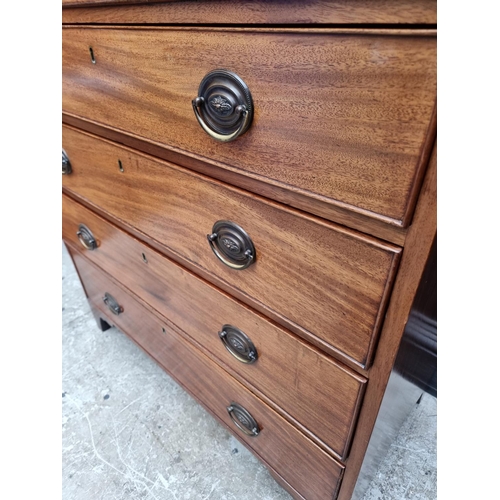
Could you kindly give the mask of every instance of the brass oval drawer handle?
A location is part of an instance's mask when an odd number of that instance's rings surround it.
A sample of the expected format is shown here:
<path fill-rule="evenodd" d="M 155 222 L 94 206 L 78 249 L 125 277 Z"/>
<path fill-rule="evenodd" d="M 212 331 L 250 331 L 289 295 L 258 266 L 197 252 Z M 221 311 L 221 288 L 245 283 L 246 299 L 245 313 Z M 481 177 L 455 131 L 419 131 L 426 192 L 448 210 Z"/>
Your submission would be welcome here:
<path fill-rule="evenodd" d="M 222 326 L 222 331 L 219 332 L 219 336 L 224 346 L 235 358 L 244 363 L 250 364 L 253 363 L 257 360 L 258 356 L 255 346 L 249 337 L 241 330 L 231 325 L 226 324 Z"/>
<path fill-rule="evenodd" d="M 62 175 L 68 175 L 72 173 L 72 169 L 71 164 L 69 160 L 69 158 L 66 152 L 62 148 Z"/>
<path fill-rule="evenodd" d="M 95 250 L 98 246 L 97 242 L 89 228 L 83 224 L 80 224 L 77 233 L 78 238 L 82 245 L 88 250 Z"/>
<path fill-rule="evenodd" d="M 118 315 L 123 312 L 123 309 L 114 298 L 112 295 L 106 292 L 103 298 L 103 301 L 109 309 L 114 315 Z"/>
<path fill-rule="evenodd" d="M 217 69 L 207 74 L 200 83 L 198 95 L 192 102 L 193 109 L 198 122 L 205 132 L 218 141 L 223 142 L 231 142 L 247 131 L 253 118 L 253 101 L 248 87 L 242 79 L 234 73 L 223 69 Z"/>
<path fill-rule="evenodd" d="M 212 228 L 212 233 L 206 236 L 213 252 L 224 264 L 233 269 L 240 270 L 244 269 L 251 265 L 255 260 L 255 248 L 251 239 L 247 233 L 239 226 L 233 222 L 229 221 L 217 221 Z"/>
<path fill-rule="evenodd" d="M 236 426 L 239 429 L 245 434 L 249 436 L 254 437 L 259 435 L 260 431 L 259 425 L 249 412 L 245 408 L 240 405 L 233 402 L 226 408 L 233 422 Z"/>

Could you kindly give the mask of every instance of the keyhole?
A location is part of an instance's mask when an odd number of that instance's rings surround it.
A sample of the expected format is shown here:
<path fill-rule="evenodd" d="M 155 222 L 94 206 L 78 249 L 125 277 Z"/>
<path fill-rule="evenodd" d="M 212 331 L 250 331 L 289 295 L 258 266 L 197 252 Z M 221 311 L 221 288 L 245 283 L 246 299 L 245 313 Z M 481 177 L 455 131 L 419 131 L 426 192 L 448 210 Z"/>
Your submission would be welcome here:
<path fill-rule="evenodd" d="M 95 61 L 94 53 L 92 47 L 89 47 L 90 57 L 91 55 L 91 60 L 93 64 L 96 64 L 96 59 Z"/>
<path fill-rule="evenodd" d="M 118 160 L 118 163 L 120 172 L 124 172 L 124 170 L 121 160 Z"/>
<path fill-rule="evenodd" d="M 148 261 L 144 253 L 142 253 L 142 259 L 144 263 L 148 263 Z"/>
<path fill-rule="evenodd" d="M 166 331 L 164 327 L 162 327 L 162 333 L 165 334 L 166 334 Z"/>

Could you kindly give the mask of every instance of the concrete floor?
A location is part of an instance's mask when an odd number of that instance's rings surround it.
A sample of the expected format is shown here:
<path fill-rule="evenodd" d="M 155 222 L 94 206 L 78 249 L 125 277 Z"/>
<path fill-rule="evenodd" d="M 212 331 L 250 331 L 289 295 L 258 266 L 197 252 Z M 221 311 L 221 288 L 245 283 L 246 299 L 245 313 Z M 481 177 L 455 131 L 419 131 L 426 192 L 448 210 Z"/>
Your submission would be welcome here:
<path fill-rule="evenodd" d="M 152 360 L 130 340 L 115 328 L 102 332 L 97 328 L 69 255 L 63 246 L 63 355 L 62 398 L 63 500 L 188 500 L 287 500 L 291 498 L 274 480 L 263 465 L 205 411 Z M 436 500 L 436 400 L 425 394 L 403 426 L 363 500 Z"/>

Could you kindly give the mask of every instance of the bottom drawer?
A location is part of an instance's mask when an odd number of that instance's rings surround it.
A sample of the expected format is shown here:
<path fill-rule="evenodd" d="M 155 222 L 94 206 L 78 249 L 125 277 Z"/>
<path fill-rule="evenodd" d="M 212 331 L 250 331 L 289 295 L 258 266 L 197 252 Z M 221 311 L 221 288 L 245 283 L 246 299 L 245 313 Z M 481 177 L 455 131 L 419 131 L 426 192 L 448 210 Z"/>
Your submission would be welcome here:
<path fill-rule="evenodd" d="M 98 314 L 127 334 L 164 367 L 171 376 L 202 404 L 241 441 L 262 460 L 295 497 L 318 500 L 336 498 L 344 467 L 322 450 L 314 443 L 178 334 L 168 327 L 166 323 L 141 304 L 99 268 L 92 264 L 75 249 L 68 247 L 91 305 Z"/>

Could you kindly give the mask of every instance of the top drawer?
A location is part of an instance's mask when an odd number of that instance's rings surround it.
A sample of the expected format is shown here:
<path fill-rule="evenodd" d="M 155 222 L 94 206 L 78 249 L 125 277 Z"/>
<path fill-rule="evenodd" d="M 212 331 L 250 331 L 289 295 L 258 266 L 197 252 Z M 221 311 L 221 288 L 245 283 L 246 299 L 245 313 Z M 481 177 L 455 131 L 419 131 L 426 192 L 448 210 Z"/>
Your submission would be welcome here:
<path fill-rule="evenodd" d="M 337 0 L 254 0 L 231 2 L 225 0 L 180 1 L 150 0 L 62 0 L 63 7 L 80 7 L 77 9 L 63 8 L 63 22 L 82 22 L 115 24 L 120 23 L 133 23 L 174 24 L 172 23 L 199 24 L 245 25 L 254 24 L 317 24 L 352 24 L 367 23 L 371 25 L 392 23 L 433 24 L 437 22 L 436 10 L 437 0 L 385 0 L 381 3 L 370 0 L 357 0 L 353 1 Z"/>
<path fill-rule="evenodd" d="M 86 119 L 119 131 L 164 151 L 186 154 L 185 165 L 200 170 L 199 164 L 210 165 L 210 174 L 264 195 L 336 221 L 338 211 L 357 212 L 361 217 L 380 220 L 396 226 L 404 226 L 410 221 L 413 200 L 418 190 L 435 103 L 436 89 L 436 39 L 432 36 L 391 36 L 368 34 L 354 36 L 334 30 L 309 32 L 298 30 L 282 32 L 260 30 L 135 28 L 84 28 L 70 27 L 63 30 L 63 110 L 67 114 Z M 197 122 L 192 105 L 204 75 L 220 67 L 235 73 L 248 85 L 253 98 L 254 116 L 249 130 L 233 142 L 220 143 L 205 133 Z M 91 46 L 95 63 L 90 59 Z"/>

